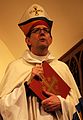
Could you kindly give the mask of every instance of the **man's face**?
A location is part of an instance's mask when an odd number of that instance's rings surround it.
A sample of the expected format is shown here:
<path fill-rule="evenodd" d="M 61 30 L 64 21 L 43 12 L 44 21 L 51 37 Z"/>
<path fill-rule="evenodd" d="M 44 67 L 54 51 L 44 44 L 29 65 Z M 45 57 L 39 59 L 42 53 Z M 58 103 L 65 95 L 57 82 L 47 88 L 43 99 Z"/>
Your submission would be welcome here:
<path fill-rule="evenodd" d="M 36 26 L 31 30 L 31 33 L 30 38 L 29 36 L 26 40 L 26 43 L 29 45 L 31 45 L 31 50 L 34 54 L 34 52 L 39 50 L 42 49 L 42 50 L 46 48 L 47 50 L 49 46 L 52 42 L 52 38 L 50 33 L 50 29 L 44 25 L 38 25 Z"/>

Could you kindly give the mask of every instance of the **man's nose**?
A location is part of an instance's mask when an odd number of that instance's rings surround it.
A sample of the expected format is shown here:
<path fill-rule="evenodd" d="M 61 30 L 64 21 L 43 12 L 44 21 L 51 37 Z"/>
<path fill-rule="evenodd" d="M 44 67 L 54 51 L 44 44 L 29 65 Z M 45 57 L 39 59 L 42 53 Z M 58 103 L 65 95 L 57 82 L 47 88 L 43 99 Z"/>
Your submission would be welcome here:
<path fill-rule="evenodd" d="M 45 32 L 42 28 L 40 31 L 40 35 L 45 35 Z"/>

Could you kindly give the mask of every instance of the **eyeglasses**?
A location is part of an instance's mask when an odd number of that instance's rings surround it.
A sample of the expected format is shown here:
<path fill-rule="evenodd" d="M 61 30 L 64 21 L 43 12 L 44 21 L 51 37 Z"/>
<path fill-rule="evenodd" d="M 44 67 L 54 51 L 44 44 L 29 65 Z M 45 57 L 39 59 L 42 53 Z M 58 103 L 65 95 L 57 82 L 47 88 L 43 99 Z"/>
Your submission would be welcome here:
<path fill-rule="evenodd" d="M 50 33 L 50 29 L 48 28 L 33 28 L 31 31 L 31 33 L 35 33 L 38 34 L 42 31 L 45 33 Z"/>

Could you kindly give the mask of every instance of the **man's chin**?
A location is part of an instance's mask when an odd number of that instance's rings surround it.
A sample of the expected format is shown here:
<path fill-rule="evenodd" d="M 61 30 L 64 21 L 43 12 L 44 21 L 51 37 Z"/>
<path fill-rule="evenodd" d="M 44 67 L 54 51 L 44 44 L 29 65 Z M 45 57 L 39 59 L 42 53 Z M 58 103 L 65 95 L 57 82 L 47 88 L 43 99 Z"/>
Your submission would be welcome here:
<path fill-rule="evenodd" d="M 48 49 L 48 45 L 43 44 L 38 47 L 41 49 Z"/>

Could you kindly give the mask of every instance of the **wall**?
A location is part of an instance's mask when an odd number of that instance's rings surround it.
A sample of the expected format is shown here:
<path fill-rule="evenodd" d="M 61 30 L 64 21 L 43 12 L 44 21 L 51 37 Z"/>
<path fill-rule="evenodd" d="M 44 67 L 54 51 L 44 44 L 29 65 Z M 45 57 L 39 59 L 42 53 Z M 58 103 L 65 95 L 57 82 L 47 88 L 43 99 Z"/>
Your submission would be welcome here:
<path fill-rule="evenodd" d="M 11 53 L 7 47 L 2 41 L 1 39 L 0 42 L 0 81 L 1 81 L 6 68 L 9 62 L 10 62 L 15 59 L 14 58 L 14 57 Z"/>

